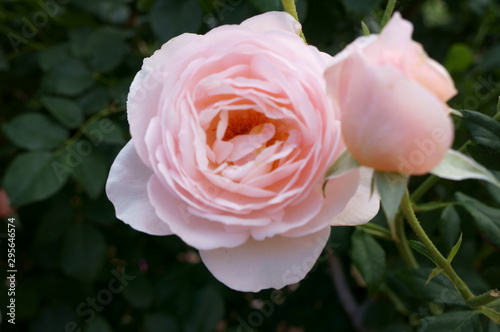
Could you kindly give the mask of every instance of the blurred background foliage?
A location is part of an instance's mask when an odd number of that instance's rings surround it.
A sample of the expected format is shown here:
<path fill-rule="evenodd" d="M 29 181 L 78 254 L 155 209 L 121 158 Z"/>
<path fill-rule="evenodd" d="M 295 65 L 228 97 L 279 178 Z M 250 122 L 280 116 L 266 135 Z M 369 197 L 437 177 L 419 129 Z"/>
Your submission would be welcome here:
<path fill-rule="evenodd" d="M 156 237 L 137 232 L 115 218 L 113 208 L 103 192 L 109 168 L 115 156 L 129 138 L 125 109 L 125 101 L 129 86 L 142 61 L 169 39 L 184 32 L 203 33 L 220 24 L 234 24 L 261 12 L 283 9 L 277 0 L 0 0 L 0 177 L 16 208 L 17 285 L 16 296 L 17 312 L 15 328 L 6 322 L 7 285 L 1 285 L 2 330 L 45 332 L 68 331 L 102 332 L 117 331 L 178 332 L 245 331 L 444 331 L 500 331 L 498 326 L 469 311 L 448 281 L 441 275 L 423 287 L 432 267 L 429 260 L 417 253 L 422 270 L 407 270 L 392 241 L 374 237 L 361 229 L 338 227 L 333 230 L 329 244 L 313 271 L 301 282 L 279 291 L 266 290 L 256 294 L 235 292 L 216 281 L 200 261 L 196 251 L 174 236 Z M 446 66 L 455 80 L 459 93 L 450 103 L 455 109 L 469 109 L 493 116 L 500 91 L 500 2 L 493 0 L 400 0 L 395 8 L 415 25 L 414 39 L 422 43 L 431 56 Z M 476 181 L 453 182 L 441 180 L 426 194 L 417 209 L 422 223 L 440 249 L 446 254 L 463 231 L 462 247 L 452 264 L 476 294 L 500 286 L 500 190 Z M 308 42 L 333 55 L 361 33 L 361 19 L 372 31 L 377 32 L 386 2 L 381 0 L 297 0 L 299 14 Z M 470 152 L 491 169 L 500 170 L 498 152 L 475 142 L 468 145 Z M 467 141 L 471 134 L 457 121 L 456 148 Z M 348 314 L 342 294 L 352 292 L 358 306 Z M 113 280 L 123 273 L 128 276 L 117 293 L 109 292 Z M 1 280 L 6 280 L 6 244 L 3 236 Z M 425 178 L 416 176 L 409 185 L 415 189 Z M 378 215 L 373 222 L 385 227 L 384 217 Z M 331 272 L 332 268 L 336 278 L 342 277 L 335 288 Z M 6 233 L 6 222 L 2 222 L 2 233 Z"/>

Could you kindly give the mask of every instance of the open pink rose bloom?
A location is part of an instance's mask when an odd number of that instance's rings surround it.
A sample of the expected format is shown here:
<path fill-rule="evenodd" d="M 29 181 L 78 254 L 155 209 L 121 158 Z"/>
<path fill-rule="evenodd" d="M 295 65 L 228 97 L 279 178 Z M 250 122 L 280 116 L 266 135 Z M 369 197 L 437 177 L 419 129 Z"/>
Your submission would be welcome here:
<path fill-rule="evenodd" d="M 139 231 L 155 235 L 176 235 L 191 246 L 199 250 L 202 260 L 215 277 L 233 289 L 245 291 L 258 291 L 265 288 L 279 288 L 300 281 L 314 265 L 329 237 L 331 225 L 354 225 L 366 223 L 378 212 L 379 196 L 370 194 L 371 173 L 363 168 L 328 181 L 324 196 L 321 188 L 326 170 L 345 149 L 341 131 L 340 112 L 327 95 L 324 71 L 333 58 L 304 43 L 298 35 L 301 25 L 286 13 L 270 12 L 248 19 L 241 24 L 215 28 L 205 35 L 183 34 L 171 40 L 144 62 L 143 67 L 133 80 L 128 99 L 128 117 L 132 139 L 118 155 L 111 169 L 106 189 L 109 198 L 115 206 L 117 217 Z"/>
<path fill-rule="evenodd" d="M 380 35 L 372 35 L 358 38 L 343 51 L 336 56 L 334 63 L 327 71 L 325 75 L 328 82 L 328 91 L 341 110 L 342 114 L 342 131 L 344 140 L 352 156 L 363 165 L 382 171 L 410 174 L 425 174 L 440 163 L 453 142 L 454 130 L 446 102 L 457 93 L 453 81 L 446 70 L 438 63 L 428 57 L 421 45 L 411 39 L 413 28 L 411 23 L 402 19 L 399 13 L 395 13 Z"/>

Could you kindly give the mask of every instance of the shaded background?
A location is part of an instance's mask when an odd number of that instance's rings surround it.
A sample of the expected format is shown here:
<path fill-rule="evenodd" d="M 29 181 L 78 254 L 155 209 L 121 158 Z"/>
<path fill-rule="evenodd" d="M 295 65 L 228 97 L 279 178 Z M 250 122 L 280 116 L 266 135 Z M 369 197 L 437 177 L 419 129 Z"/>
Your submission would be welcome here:
<path fill-rule="evenodd" d="M 7 283 L 1 285 L 2 330 L 45 332 L 68 331 L 104 332 L 115 331 L 179 332 L 242 331 L 440 331 L 450 326 L 444 311 L 464 315 L 464 303 L 442 275 L 423 287 L 432 265 L 424 256 L 417 256 L 423 267 L 417 271 L 407 271 L 391 241 L 375 238 L 360 229 L 341 227 L 334 228 L 329 244 L 313 270 L 302 282 L 279 291 L 266 290 L 256 294 L 235 292 L 215 280 L 200 261 L 198 254 L 175 236 L 155 237 L 135 231 L 115 218 L 113 208 L 103 192 L 111 161 L 129 138 L 125 112 L 125 102 L 129 86 L 142 61 L 169 39 L 183 32 L 203 33 L 218 25 L 239 23 L 246 18 L 270 10 L 282 10 L 279 1 L 271 0 L 21 0 L 0 0 L 0 175 L 14 205 L 19 207 L 16 213 L 16 253 L 17 275 L 15 328 L 6 322 Z M 398 1 L 396 9 L 415 24 L 414 39 L 422 43 L 431 56 L 446 66 L 455 80 L 459 93 L 450 103 L 454 108 L 476 110 L 493 116 L 500 89 L 500 3 L 494 0 Z M 420 207 L 422 222 L 442 251 L 447 253 L 463 230 L 465 241 L 453 265 L 476 293 L 500 286 L 500 228 L 483 228 L 477 213 L 463 205 L 486 211 L 478 202 L 456 194 L 461 192 L 490 206 L 488 220 L 500 220 L 500 190 L 474 181 L 455 183 L 441 180 L 424 198 L 431 203 Z M 377 30 L 386 2 L 379 0 L 298 0 L 298 11 L 308 42 L 333 55 L 361 33 L 360 21 L 364 20 L 373 32 Z M 500 154 L 479 144 L 469 144 L 469 151 L 478 161 L 498 171 Z M 458 331 L 500 331 L 499 327 L 473 314 Z M 338 293 L 351 292 L 359 305 L 348 315 Z M 2 223 L 2 256 L 1 280 L 6 278 L 6 220 Z M 468 133 L 458 123 L 456 147 L 467 141 Z M 335 289 L 331 272 L 333 265 L 336 277 L 345 276 Z M 412 178 L 411 187 L 415 188 L 424 178 Z M 383 216 L 377 216 L 373 222 L 384 225 Z"/>

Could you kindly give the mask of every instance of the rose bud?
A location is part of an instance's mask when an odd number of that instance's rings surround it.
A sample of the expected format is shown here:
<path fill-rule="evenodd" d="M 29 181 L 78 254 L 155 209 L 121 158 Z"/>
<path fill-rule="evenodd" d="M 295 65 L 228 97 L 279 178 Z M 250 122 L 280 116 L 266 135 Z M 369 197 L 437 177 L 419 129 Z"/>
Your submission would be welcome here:
<path fill-rule="evenodd" d="M 380 34 L 358 38 L 343 51 L 336 56 L 334 61 L 325 74 L 329 94 L 338 105 L 342 114 L 341 125 L 344 141 L 350 153 L 360 164 L 382 171 L 417 175 L 426 173 L 435 167 L 442 160 L 453 141 L 454 129 L 446 102 L 457 93 L 450 76 L 444 68 L 426 54 L 421 45 L 411 39 L 413 28 L 411 23 L 401 18 L 399 12 L 395 14 Z"/>

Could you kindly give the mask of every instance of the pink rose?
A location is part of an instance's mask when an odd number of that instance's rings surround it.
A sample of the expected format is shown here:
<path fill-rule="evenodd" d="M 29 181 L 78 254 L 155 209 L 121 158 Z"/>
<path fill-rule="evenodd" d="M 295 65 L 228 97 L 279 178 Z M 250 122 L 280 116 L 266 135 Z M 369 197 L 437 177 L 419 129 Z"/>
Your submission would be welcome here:
<path fill-rule="evenodd" d="M 6 191 L 4 189 L 0 189 L 0 218 L 6 218 L 12 215 L 15 211 L 15 209 L 11 207 L 9 198 Z"/>
<path fill-rule="evenodd" d="M 409 174 L 424 174 L 436 166 L 442 159 L 452 144 L 454 131 L 446 102 L 457 93 L 450 75 L 442 66 L 428 57 L 421 45 L 411 40 L 413 27 L 411 23 L 402 19 L 399 13 L 395 14 L 379 36 L 373 35 L 359 38 L 335 57 L 335 61 L 325 74 L 328 84 L 328 91 L 338 103 L 342 114 L 342 134 L 348 149 L 354 158 L 363 165 L 379 170 Z"/>
<path fill-rule="evenodd" d="M 370 174 L 363 169 L 329 181 L 324 198 L 321 187 L 325 172 L 345 147 L 341 139 L 339 114 L 327 96 L 323 73 L 331 57 L 304 43 L 297 35 L 301 25 L 286 13 L 270 12 L 244 21 L 241 25 L 223 26 L 214 29 L 205 35 L 183 34 L 169 41 L 151 57 L 144 60 L 143 67 L 133 81 L 128 99 L 128 117 L 132 139 L 118 155 L 111 169 L 107 185 L 107 194 L 115 206 L 117 216 L 137 230 L 156 235 L 176 234 L 188 244 L 198 249 L 206 266 L 220 281 L 237 290 L 256 291 L 265 288 L 278 288 L 300 281 L 311 268 L 328 240 L 331 225 L 353 225 L 368 222 L 378 210 L 378 199 L 369 195 Z"/>

